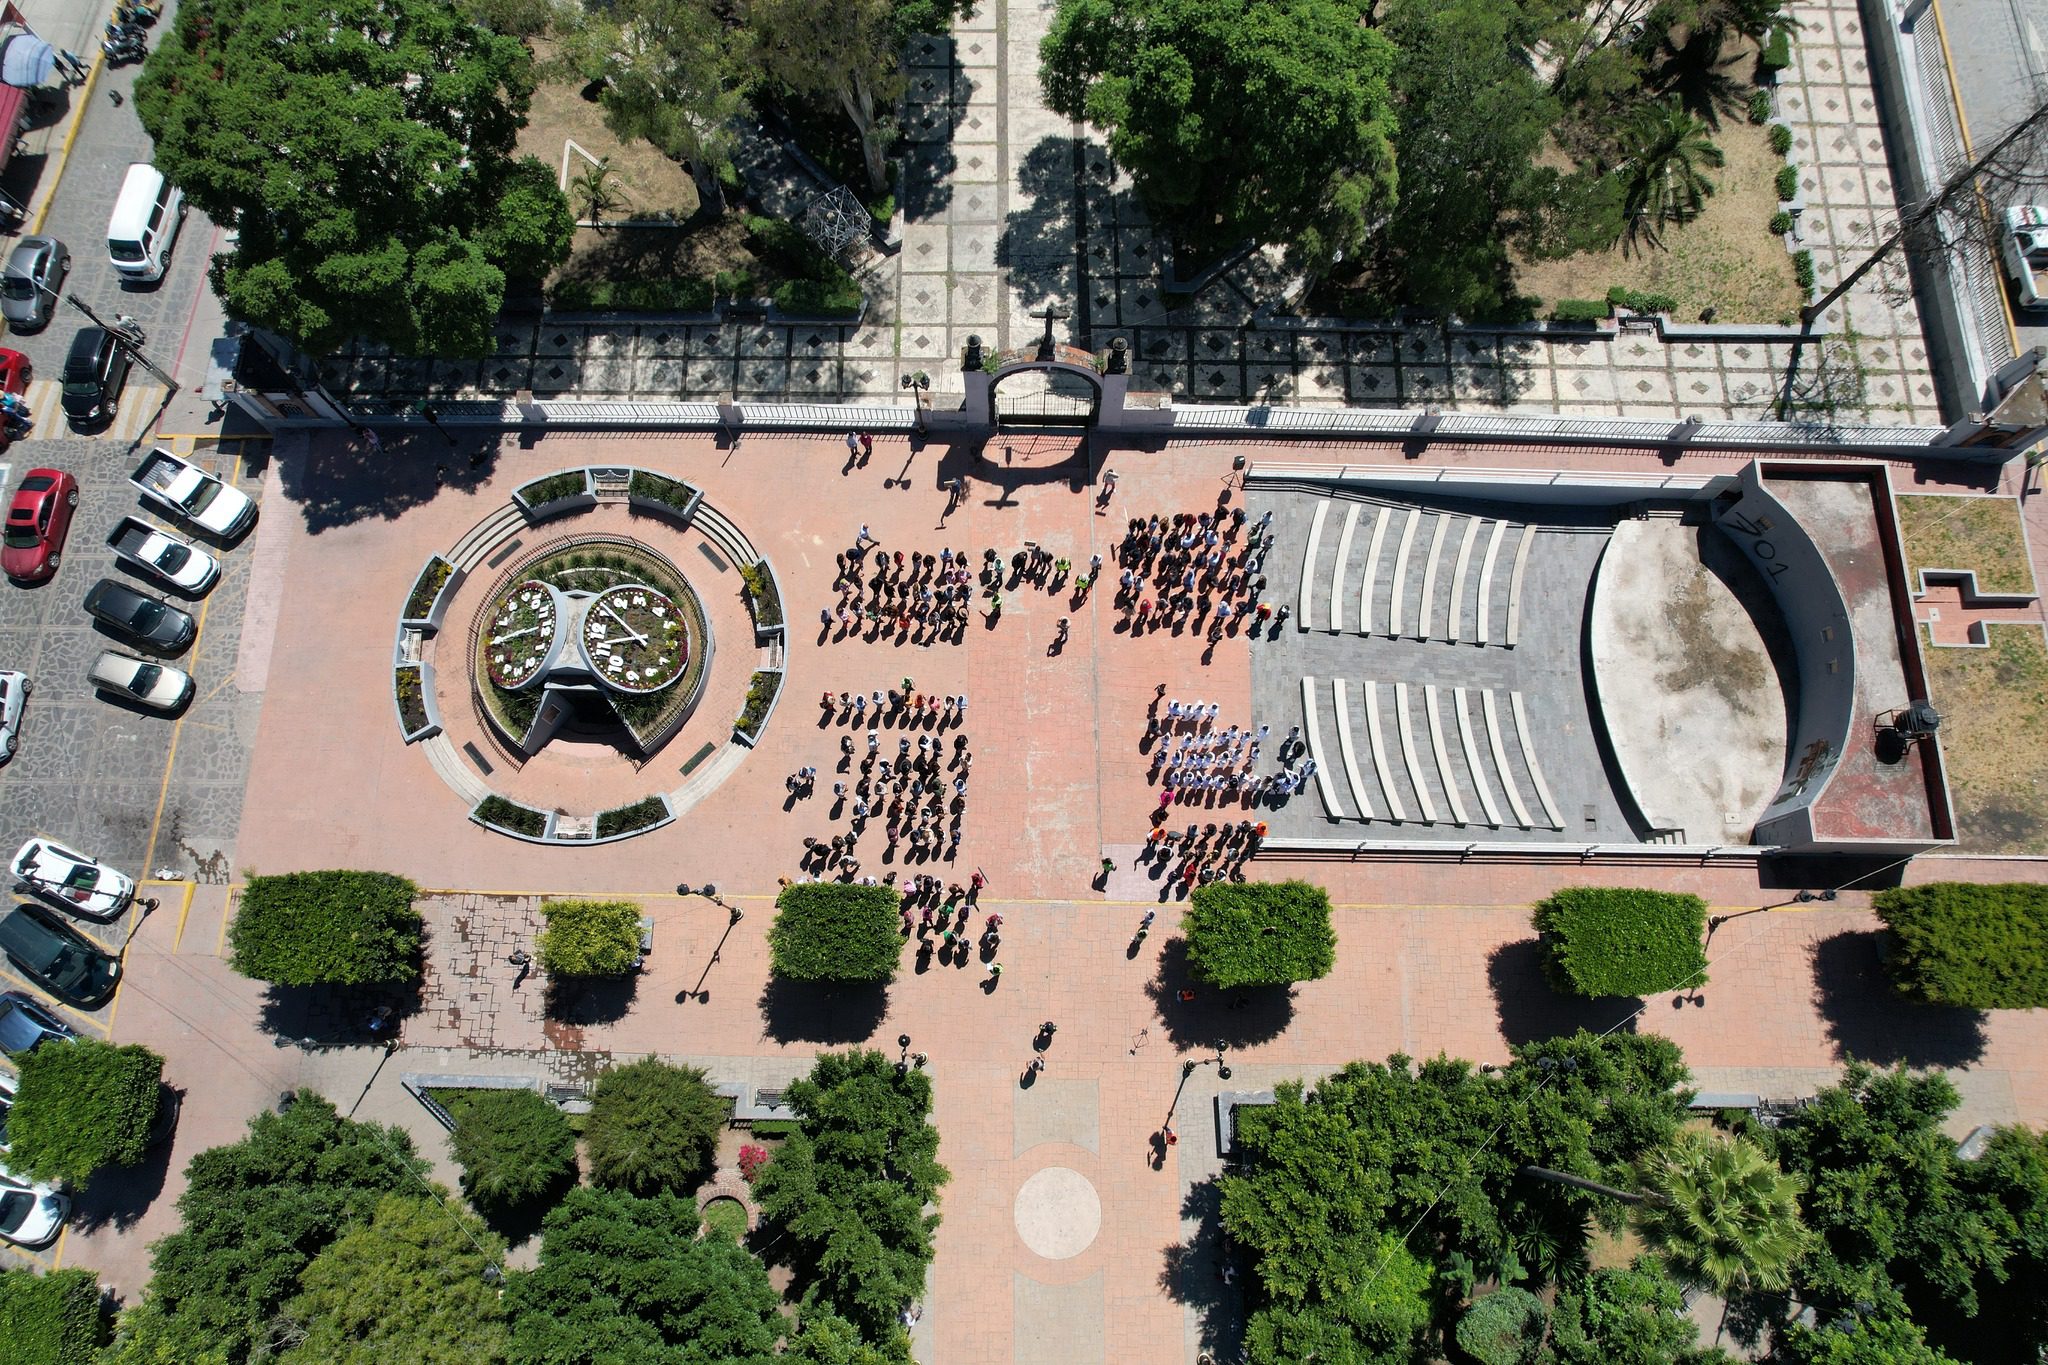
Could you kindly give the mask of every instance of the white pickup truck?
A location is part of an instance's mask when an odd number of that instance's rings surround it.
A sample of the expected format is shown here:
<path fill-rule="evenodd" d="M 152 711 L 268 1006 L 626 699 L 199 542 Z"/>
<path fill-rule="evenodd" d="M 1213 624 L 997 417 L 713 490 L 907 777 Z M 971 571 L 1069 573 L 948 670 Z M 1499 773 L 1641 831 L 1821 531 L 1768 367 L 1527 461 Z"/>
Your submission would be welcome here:
<path fill-rule="evenodd" d="M 2044 276 L 2048 276 L 2048 205 L 2016 205 L 2006 209 L 2000 243 L 2004 263 L 2015 284 L 2020 308 L 2037 308 L 2048 302 L 2044 295 Z"/>
<path fill-rule="evenodd" d="M 141 518 L 128 516 L 118 523 L 108 540 L 117 557 L 147 574 L 191 594 L 203 594 L 214 585 L 220 574 L 220 564 L 203 550 Z"/>
<path fill-rule="evenodd" d="M 220 538 L 231 539 L 241 534 L 253 522 L 256 510 L 252 499 L 223 481 L 160 446 L 152 449 L 129 480 L 147 501 Z"/>

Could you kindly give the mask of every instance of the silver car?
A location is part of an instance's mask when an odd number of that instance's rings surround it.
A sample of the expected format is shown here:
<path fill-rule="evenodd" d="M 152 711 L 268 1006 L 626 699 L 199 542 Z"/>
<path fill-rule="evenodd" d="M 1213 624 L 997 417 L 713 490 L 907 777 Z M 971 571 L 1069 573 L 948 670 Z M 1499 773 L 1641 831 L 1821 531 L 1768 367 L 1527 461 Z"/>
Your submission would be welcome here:
<path fill-rule="evenodd" d="M 57 292 L 61 287 L 70 265 L 69 250 L 59 239 L 46 236 L 29 236 L 21 239 L 14 247 L 0 276 L 0 314 L 13 329 L 24 332 L 41 329 L 50 320 Z"/>
<path fill-rule="evenodd" d="M 114 651 L 103 651 L 89 670 L 89 680 L 95 687 L 160 711 L 175 711 L 191 697 L 195 683 L 189 674 L 168 664 L 152 662 Z"/>
<path fill-rule="evenodd" d="M 25 673 L 12 670 L 0 670 L 0 763 L 10 759 L 16 751 L 19 729 L 26 701 L 32 689 L 31 681 Z"/>

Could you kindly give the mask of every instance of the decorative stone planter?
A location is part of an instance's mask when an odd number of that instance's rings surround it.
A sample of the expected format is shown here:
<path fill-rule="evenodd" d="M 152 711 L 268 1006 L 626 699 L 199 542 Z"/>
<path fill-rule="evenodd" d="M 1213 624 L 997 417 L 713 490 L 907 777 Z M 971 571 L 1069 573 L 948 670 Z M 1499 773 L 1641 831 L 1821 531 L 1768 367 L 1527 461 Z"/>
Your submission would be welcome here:
<path fill-rule="evenodd" d="M 465 570 L 456 567 L 443 556 L 437 554 L 429 557 L 416 577 L 400 622 L 401 626 L 419 628 L 429 632 L 438 632 L 443 622 L 448 606 L 467 575 Z M 432 578 L 444 570 L 446 574 L 422 615 L 412 614 L 414 599 Z"/>
<path fill-rule="evenodd" d="M 537 522 L 594 507 L 597 501 L 590 469 L 561 470 L 531 481 L 513 492 L 512 501 L 520 507 L 530 521 Z M 580 476 L 582 492 L 553 497 L 539 502 L 530 501 L 526 494 L 527 489 L 563 475 Z"/>
<path fill-rule="evenodd" d="M 393 694 L 403 742 L 408 745 L 441 734 L 442 726 L 434 691 L 434 669 L 431 663 L 422 662 L 400 666 L 393 671 Z M 415 675 L 419 692 L 419 699 L 425 719 L 416 729 L 409 725 L 402 695 L 405 677 L 409 674 Z"/>
<path fill-rule="evenodd" d="M 780 700 L 780 694 L 787 679 L 782 668 L 763 668 L 756 670 L 756 676 L 771 675 L 776 679 L 775 688 L 769 699 L 767 707 L 756 727 L 755 733 L 751 735 L 735 721 L 733 732 L 734 741 L 751 749 L 758 741 L 758 734 L 766 729 Z"/>
<path fill-rule="evenodd" d="M 786 604 L 780 589 L 779 581 L 769 560 L 762 558 L 753 567 L 762 577 L 774 601 L 777 615 L 781 618 L 772 622 L 762 622 L 759 603 L 751 589 L 746 594 L 747 605 L 754 624 L 756 643 L 765 645 L 784 636 L 787 622 Z"/>
<path fill-rule="evenodd" d="M 690 524 L 704 496 L 701 490 L 680 480 L 671 480 L 687 489 L 688 497 L 681 507 L 665 498 L 652 496 L 634 490 L 629 482 L 627 500 L 629 507 L 637 512 L 666 519 L 686 528 Z M 636 478 L 643 474 L 658 478 L 652 472 L 634 469 L 631 477 Z"/>
<path fill-rule="evenodd" d="M 497 812 L 483 813 L 491 800 L 505 798 L 486 798 L 470 811 L 470 819 L 486 829 L 528 842 L 546 845 L 584 847 L 613 843 L 643 835 L 673 822 L 677 816 L 666 794 L 656 793 L 650 799 L 659 803 L 661 813 L 658 818 L 626 830 L 601 835 L 597 833 L 604 812 L 587 816 L 538 811 L 509 802 L 505 804 L 544 816 L 540 833 L 512 827 L 493 817 Z"/>

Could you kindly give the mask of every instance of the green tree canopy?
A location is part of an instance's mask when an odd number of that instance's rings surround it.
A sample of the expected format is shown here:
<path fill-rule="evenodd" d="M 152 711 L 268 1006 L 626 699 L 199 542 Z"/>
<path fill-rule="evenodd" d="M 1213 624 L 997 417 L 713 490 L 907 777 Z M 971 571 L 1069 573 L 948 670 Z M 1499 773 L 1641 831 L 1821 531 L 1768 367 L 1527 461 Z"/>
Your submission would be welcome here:
<path fill-rule="evenodd" d="M 1705 903 L 1696 895 L 1629 888 L 1574 887 L 1557 891 L 1534 908 L 1534 926 L 1542 937 L 1545 969 L 1556 989 L 1594 997 L 1651 995 L 1695 986 L 1707 980 L 1704 947 Z"/>
<path fill-rule="evenodd" d="M 212 280 L 229 312 L 324 354 L 361 335 L 405 355 L 476 356 L 487 354 L 508 276 L 538 276 L 566 258 L 572 229 L 565 202 L 544 165 L 514 160 L 513 146 L 534 86 L 530 55 L 521 40 L 479 27 L 445 0 L 206 0 L 182 6 L 135 87 L 137 112 L 155 143 L 155 165 L 209 216 L 240 231 L 236 247 L 215 258 Z"/>
<path fill-rule="evenodd" d="M 1322 889 L 1297 879 L 1281 883 L 1215 883 L 1195 889 L 1183 923 L 1189 968 L 1196 977 L 1219 989 L 1280 985 L 1325 977 L 1333 966 L 1335 942 L 1328 896 Z"/>
<path fill-rule="evenodd" d="M 593 1361 L 646 1361 L 672 1365 L 768 1365 L 782 1325 L 778 1296 L 759 1260 L 736 1244 L 721 1238 L 696 1238 L 698 1216 L 694 1204 L 667 1192 L 643 1199 L 620 1191 L 574 1189 L 545 1220 L 538 1266 L 514 1276 L 506 1294 L 513 1325 L 511 1359 L 515 1365 L 580 1365 Z"/>
<path fill-rule="evenodd" d="M 8 1150 L 4 1163 L 16 1172 L 36 1180 L 84 1185 L 105 1166 L 131 1166 L 141 1161 L 160 1105 L 164 1058 L 137 1044 L 118 1045 L 83 1037 L 65 1046 L 37 1048 L 17 1058 L 20 1082 L 7 1123 Z"/>
<path fill-rule="evenodd" d="M 279 1311 L 298 1290 L 305 1267 L 345 1230 L 368 1221 L 380 1198 L 390 1193 L 418 1194 L 427 1170 L 403 1129 L 346 1121 L 323 1096 L 301 1089 L 286 1113 L 259 1112 L 242 1142 L 199 1152 L 187 1166 L 187 1188 L 177 1201 L 183 1226 L 151 1246 L 153 1275 L 145 1298 L 124 1314 L 108 1365 L 237 1365 L 288 1331 Z"/>
<path fill-rule="evenodd" d="M 244 976 L 288 986 L 384 984 L 418 979 L 423 920 L 412 904 L 418 887 L 404 878 L 378 872 L 322 871 L 251 877 L 239 898 L 229 933 L 231 966 Z"/>
<path fill-rule="evenodd" d="M 80 1365 L 94 1360 L 107 1335 L 107 1315 L 96 1272 L 72 1268 L 45 1272 L 9 1267 L 0 1269 L 0 1343 L 5 1343 L 9 1365 Z"/>
<path fill-rule="evenodd" d="M 1395 198 L 1394 118 L 1388 85 L 1395 54 L 1385 38 L 1365 23 L 1365 7 L 1353 0 L 1063 0 L 1041 48 L 1041 79 L 1050 108 L 1102 130 L 1118 164 L 1130 172 L 1151 216 L 1179 243 L 1204 256 L 1249 238 L 1286 244 L 1301 260 L 1324 267 L 1334 252 L 1356 249 Z"/>
<path fill-rule="evenodd" d="M 471 1091 L 450 1105 L 455 1124 L 451 1139 L 452 1156 L 463 1169 L 463 1193 L 486 1219 L 517 1218 L 521 1213 L 573 1181 L 577 1170 L 576 1137 L 561 1109 L 536 1091 L 521 1089 Z"/>
<path fill-rule="evenodd" d="M 640 916 L 638 906 L 626 901 L 557 900 L 544 902 L 539 910 L 545 924 L 535 946 L 540 967 L 551 975 L 572 977 L 621 975 L 632 970 L 639 962 Z"/>
<path fill-rule="evenodd" d="M 1715 186 L 1704 172 L 1724 165 L 1725 156 L 1711 138 L 1707 125 L 1675 95 L 1639 107 L 1629 120 L 1627 138 L 1630 154 L 1620 170 L 1625 189 L 1623 210 L 1628 229 L 1655 243 L 1666 224 L 1685 222 L 1698 215 Z"/>
<path fill-rule="evenodd" d="M 2048 1007 L 2048 886 L 2022 883 L 1976 884 L 1947 882 L 1884 890 L 1874 898 L 1874 907 L 1890 933 L 1886 967 L 1896 988 L 1909 998 L 1933 1004 L 1983 1009 Z"/>
<path fill-rule="evenodd" d="M 712 1091 L 701 1068 L 675 1065 L 650 1057 L 601 1072 L 593 1091 L 585 1135 L 593 1179 L 601 1185 L 640 1195 L 691 1190 L 710 1173 L 718 1135 L 729 1115 L 729 1102 Z"/>
<path fill-rule="evenodd" d="M 1637 1167 L 1644 1203 L 1638 1206 L 1637 1222 L 1646 1242 L 1681 1279 L 1708 1284 L 1723 1298 L 1738 1290 L 1782 1290 L 1790 1285 L 1793 1268 L 1808 1243 L 1798 1212 L 1799 1180 L 1780 1171 L 1768 1153 L 1743 1137 L 1715 1138 L 1694 1130 L 1681 1130 L 1663 1148 L 1644 1154 Z"/>
<path fill-rule="evenodd" d="M 778 894 L 776 918 L 769 934 L 772 971 L 791 980 L 845 982 L 882 982 L 892 979 L 900 963 L 902 948 L 899 917 L 900 899 L 892 887 L 813 882 L 788 885 Z"/>
<path fill-rule="evenodd" d="M 901 1070 L 879 1051 L 821 1054 L 809 1075 L 792 1083 L 785 1097 L 801 1124 L 757 1179 L 754 1193 L 761 1215 L 779 1226 L 803 1292 L 804 1312 L 827 1311 L 854 1324 L 870 1344 L 887 1346 L 901 1336 L 898 1313 L 923 1293 L 938 1214 L 927 1210 L 950 1173 L 937 1162 L 938 1132 L 929 1122 L 931 1079 L 922 1069 Z"/>
<path fill-rule="evenodd" d="M 1460 1316 L 1454 1337 L 1460 1349 L 1480 1365 L 1544 1365 L 1549 1356 L 1544 1347 L 1549 1315 L 1540 1298 L 1516 1286 L 1503 1286 L 1471 1303 Z"/>
<path fill-rule="evenodd" d="M 1629 1269 L 1604 1268 L 1592 1271 L 1582 1282 L 1561 1289 L 1551 1316 L 1550 1348 L 1556 1365 L 1703 1365 L 1728 1359 L 1719 1351 L 1703 1352 L 1696 1348 L 1698 1329 L 1685 1314 L 1683 1290 L 1655 1261 L 1640 1257 Z"/>
<path fill-rule="evenodd" d="M 284 1317 L 304 1335 L 278 1357 L 284 1365 L 388 1365 L 399 1360 L 419 1365 L 481 1365 L 504 1360 L 507 1345 L 506 1312 L 495 1285 L 484 1277 L 487 1267 L 502 1270 L 503 1246 L 479 1221 L 444 1198 L 431 1199 L 415 1194 L 387 1194 L 379 1200 L 369 1222 L 350 1227 L 311 1260 L 303 1272 L 301 1292 L 287 1304 Z"/>

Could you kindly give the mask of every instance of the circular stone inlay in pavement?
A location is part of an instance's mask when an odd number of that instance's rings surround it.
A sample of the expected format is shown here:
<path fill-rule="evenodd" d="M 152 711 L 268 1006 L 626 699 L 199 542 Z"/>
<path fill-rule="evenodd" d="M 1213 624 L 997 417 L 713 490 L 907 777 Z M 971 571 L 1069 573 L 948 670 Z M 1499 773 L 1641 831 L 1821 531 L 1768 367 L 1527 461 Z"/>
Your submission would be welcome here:
<path fill-rule="evenodd" d="M 1094 1241 L 1101 1227 L 1101 1203 L 1089 1179 L 1067 1167 L 1048 1167 L 1029 1177 L 1017 1191 L 1014 1208 L 1014 1222 L 1021 1238 L 1035 1254 L 1050 1260 L 1068 1259 L 1086 1250 Z"/>

